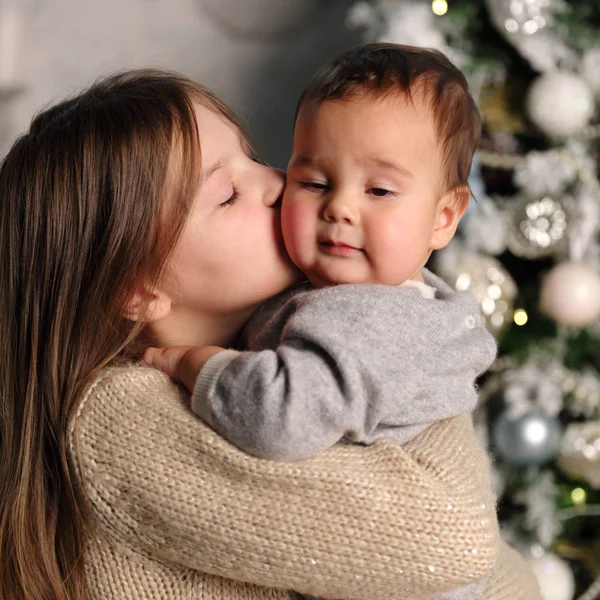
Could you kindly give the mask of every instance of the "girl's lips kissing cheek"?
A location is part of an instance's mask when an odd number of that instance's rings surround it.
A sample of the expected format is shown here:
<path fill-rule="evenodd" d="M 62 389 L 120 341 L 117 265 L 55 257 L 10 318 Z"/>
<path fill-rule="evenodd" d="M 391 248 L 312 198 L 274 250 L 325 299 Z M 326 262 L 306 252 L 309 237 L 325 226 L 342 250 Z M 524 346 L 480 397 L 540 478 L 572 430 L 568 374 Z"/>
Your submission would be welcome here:
<path fill-rule="evenodd" d="M 351 246 L 338 241 L 330 240 L 327 240 L 319 242 L 319 247 L 321 251 L 332 256 L 349 257 L 363 253 L 362 249 Z"/>

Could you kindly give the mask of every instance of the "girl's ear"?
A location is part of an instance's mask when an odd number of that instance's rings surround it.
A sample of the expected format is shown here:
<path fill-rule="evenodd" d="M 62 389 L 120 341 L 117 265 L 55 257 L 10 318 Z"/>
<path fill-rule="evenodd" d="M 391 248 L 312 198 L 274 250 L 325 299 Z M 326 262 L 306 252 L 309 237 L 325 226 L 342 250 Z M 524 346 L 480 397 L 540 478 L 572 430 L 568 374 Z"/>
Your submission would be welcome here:
<path fill-rule="evenodd" d="M 148 323 L 159 321 L 170 314 L 172 304 L 170 298 L 163 292 L 156 290 L 151 292 L 146 290 L 141 287 L 138 287 L 132 297 L 126 304 L 123 310 L 122 316 L 133 321 L 142 321 Z"/>
<path fill-rule="evenodd" d="M 435 250 L 443 248 L 451 241 L 455 234 L 459 222 L 467 209 L 470 197 L 470 189 L 466 184 L 453 188 L 444 194 L 438 203 L 436 217 L 436 224 L 432 234 L 430 245 L 431 250 Z"/>

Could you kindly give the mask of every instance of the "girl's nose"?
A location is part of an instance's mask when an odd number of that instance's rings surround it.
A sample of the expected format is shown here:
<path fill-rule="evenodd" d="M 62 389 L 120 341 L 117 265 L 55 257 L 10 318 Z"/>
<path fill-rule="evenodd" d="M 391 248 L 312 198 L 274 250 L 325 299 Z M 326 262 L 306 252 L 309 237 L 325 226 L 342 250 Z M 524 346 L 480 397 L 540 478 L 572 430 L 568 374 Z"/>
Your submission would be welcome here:
<path fill-rule="evenodd" d="M 338 194 L 329 197 L 323 210 L 323 217 L 326 222 L 341 222 L 352 225 L 356 225 L 360 220 L 360 214 L 356 203 L 349 195 Z"/>
<path fill-rule="evenodd" d="M 266 181 L 263 196 L 263 202 L 265 205 L 270 207 L 276 205 L 281 198 L 285 187 L 286 177 L 285 172 L 271 167 L 265 166 L 264 176 Z"/>

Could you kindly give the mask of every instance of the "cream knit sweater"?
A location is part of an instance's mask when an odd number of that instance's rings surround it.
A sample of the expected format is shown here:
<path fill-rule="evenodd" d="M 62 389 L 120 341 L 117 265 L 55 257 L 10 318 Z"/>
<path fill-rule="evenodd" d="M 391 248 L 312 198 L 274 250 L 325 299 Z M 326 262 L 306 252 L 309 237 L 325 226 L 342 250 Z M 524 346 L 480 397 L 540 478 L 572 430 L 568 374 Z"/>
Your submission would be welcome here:
<path fill-rule="evenodd" d="M 88 388 L 70 429 L 71 466 L 90 511 L 86 567 L 88 600 L 189 599 L 249 600 L 288 599 L 287 589 L 328 598 L 353 598 L 357 600 L 414 600 L 490 576 L 485 600 L 539 600 L 537 585 L 522 559 L 499 541 L 486 457 L 479 446 L 468 415 L 437 423 L 402 448 L 385 439 L 369 447 L 339 444 L 314 458 L 292 464 L 249 457 L 218 436 L 188 410 L 189 397 L 164 375 L 146 366 L 105 368 Z"/>

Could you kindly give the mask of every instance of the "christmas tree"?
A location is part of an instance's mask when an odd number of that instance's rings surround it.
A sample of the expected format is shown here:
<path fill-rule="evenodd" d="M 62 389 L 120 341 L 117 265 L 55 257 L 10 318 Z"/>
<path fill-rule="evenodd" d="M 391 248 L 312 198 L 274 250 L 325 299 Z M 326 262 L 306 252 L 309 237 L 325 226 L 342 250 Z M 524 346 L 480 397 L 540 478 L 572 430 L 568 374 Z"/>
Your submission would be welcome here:
<path fill-rule="evenodd" d="M 470 183 L 474 198 L 454 242 L 434 259 L 433 267 L 457 288 L 474 292 L 489 326 L 499 342 L 499 358 L 480 384 L 481 405 L 475 417 L 478 431 L 493 453 L 493 475 L 503 536 L 529 559 L 539 579 L 545 600 L 600 600 L 600 185 L 598 177 L 600 142 L 600 2 L 579 0 L 374 0 L 355 3 L 348 15 L 348 26 L 363 28 L 365 41 L 386 41 L 441 49 L 467 76 L 485 122 L 482 145 L 475 158 Z"/>

